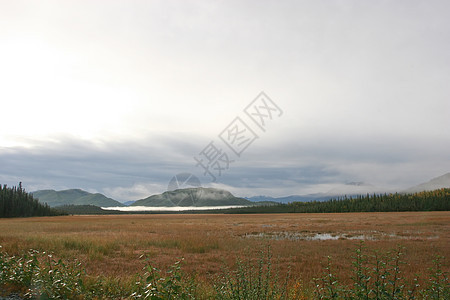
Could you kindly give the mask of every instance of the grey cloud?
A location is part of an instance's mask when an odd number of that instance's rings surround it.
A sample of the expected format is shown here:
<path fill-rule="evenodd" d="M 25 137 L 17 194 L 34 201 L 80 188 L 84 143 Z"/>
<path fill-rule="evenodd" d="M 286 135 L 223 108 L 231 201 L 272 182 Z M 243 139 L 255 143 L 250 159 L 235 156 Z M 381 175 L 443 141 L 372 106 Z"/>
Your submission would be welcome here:
<path fill-rule="evenodd" d="M 235 161 L 217 178 L 219 184 L 249 193 L 251 189 L 256 193 L 273 189 L 272 194 L 277 193 L 284 196 L 290 193 L 301 194 L 305 191 L 322 192 L 326 186 L 354 181 L 363 181 L 383 187 L 390 187 L 411 185 L 448 172 L 450 156 L 445 150 L 446 141 L 437 141 L 432 139 L 422 144 L 411 141 L 375 140 L 369 138 L 368 140 L 351 139 L 338 142 L 336 139 L 313 141 L 300 143 L 280 142 L 271 147 L 254 144 L 240 157 L 232 157 Z M 119 200 L 127 200 L 145 197 L 147 193 L 158 193 L 164 191 L 170 179 L 175 175 L 182 172 L 190 172 L 195 174 L 205 186 L 211 185 L 211 178 L 203 175 L 203 170 L 196 165 L 193 158 L 209 141 L 199 137 L 186 138 L 180 134 L 169 138 L 151 137 L 140 142 L 123 142 L 96 144 L 74 139 L 62 139 L 58 142 L 50 142 L 31 148 L 0 149 L 0 179 L 5 183 L 12 185 L 22 181 L 28 190 L 47 188 L 61 189 L 66 188 L 80 188 L 104 193 Z M 409 171 L 425 168 L 421 174 Z M 434 142 L 435 147 L 429 147 Z"/>
<path fill-rule="evenodd" d="M 159 139 L 151 139 L 148 144 L 142 143 L 110 143 L 99 147 L 92 144 L 77 140 L 66 140 L 55 143 L 48 143 L 31 149 L 21 148 L 11 150 L 5 149 L 0 149 L 0 178 L 7 181 L 9 185 L 22 181 L 26 187 L 30 185 L 32 189 L 52 187 L 57 189 L 68 188 L 81 188 L 101 191 L 105 188 L 111 188 L 123 186 L 130 186 L 138 182 L 155 182 L 168 181 L 184 165 L 192 164 L 192 162 L 185 162 L 182 154 L 184 151 L 188 152 L 192 147 L 189 142 Z"/>

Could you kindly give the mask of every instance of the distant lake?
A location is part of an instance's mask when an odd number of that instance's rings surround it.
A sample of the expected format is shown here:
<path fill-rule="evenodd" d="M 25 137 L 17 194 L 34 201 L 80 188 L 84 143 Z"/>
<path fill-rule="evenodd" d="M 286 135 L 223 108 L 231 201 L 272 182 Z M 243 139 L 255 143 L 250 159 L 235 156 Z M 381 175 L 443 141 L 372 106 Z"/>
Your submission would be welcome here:
<path fill-rule="evenodd" d="M 198 210 L 210 210 L 236 208 L 246 207 L 247 206 L 239 205 L 231 205 L 229 206 L 214 206 L 192 207 L 159 207 L 139 206 L 117 207 L 102 207 L 102 209 L 107 210 L 129 211 L 177 211 Z"/>

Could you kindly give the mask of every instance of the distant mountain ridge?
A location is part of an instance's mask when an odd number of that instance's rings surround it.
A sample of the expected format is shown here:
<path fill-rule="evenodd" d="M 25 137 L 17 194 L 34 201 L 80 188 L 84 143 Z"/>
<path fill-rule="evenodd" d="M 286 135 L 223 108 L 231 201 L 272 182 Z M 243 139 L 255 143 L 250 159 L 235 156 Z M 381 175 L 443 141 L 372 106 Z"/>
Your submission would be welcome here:
<path fill-rule="evenodd" d="M 432 179 L 426 183 L 422 183 L 402 191 L 384 191 L 370 184 L 367 184 L 363 182 L 350 182 L 338 188 L 334 188 L 325 193 L 320 193 L 301 195 L 293 195 L 281 197 L 259 196 L 247 197 L 245 198 L 253 202 L 266 201 L 271 201 L 285 203 L 316 201 L 324 201 L 344 196 L 351 197 L 368 194 L 376 194 L 393 193 L 397 192 L 402 193 L 412 193 L 435 190 L 443 188 L 450 188 L 450 173 L 448 173 Z"/>
<path fill-rule="evenodd" d="M 229 192 L 224 190 L 212 188 L 204 188 L 200 187 L 198 188 L 192 188 L 180 189 L 172 191 L 168 191 L 161 194 L 153 195 L 144 199 L 139 200 L 130 205 L 131 206 L 169 207 L 177 206 L 186 207 L 192 206 L 194 207 L 213 206 L 245 205 L 252 205 L 253 203 L 247 199 L 236 197 Z"/>
<path fill-rule="evenodd" d="M 90 193 L 86 191 L 79 189 L 70 189 L 66 190 L 57 191 L 53 190 L 41 190 L 30 193 L 42 203 L 47 203 L 51 207 L 66 205 L 93 205 L 101 207 L 122 206 L 126 206 L 121 203 L 113 199 L 109 198 L 102 194 L 98 193 Z"/>
<path fill-rule="evenodd" d="M 332 197 L 331 196 L 326 194 L 320 193 L 316 194 L 300 195 L 293 195 L 281 197 L 259 196 L 248 197 L 244 198 L 247 199 L 253 202 L 263 202 L 268 201 L 282 203 L 302 202 L 315 201 L 324 201 L 328 200 Z"/>
<path fill-rule="evenodd" d="M 430 181 L 416 185 L 403 191 L 405 193 L 412 193 L 426 191 L 430 191 L 443 188 L 450 188 L 450 173 L 446 173 L 446 174 L 440 176 L 432 179 Z"/>
<path fill-rule="evenodd" d="M 339 198 L 345 196 L 350 197 L 354 197 L 360 195 L 370 194 L 377 193 L 381 193 L 380 189 L 370 184 L 362 182 L 350 182 L 333 188 L 326 192 L 310 194 L 300 195 L 292 195 L 280 197 L 257 196 L 246 198 L 252 201 L 271 201 L 285 203 L 299 202 L 320 201 L 326 201 L 334 198 Z"/>

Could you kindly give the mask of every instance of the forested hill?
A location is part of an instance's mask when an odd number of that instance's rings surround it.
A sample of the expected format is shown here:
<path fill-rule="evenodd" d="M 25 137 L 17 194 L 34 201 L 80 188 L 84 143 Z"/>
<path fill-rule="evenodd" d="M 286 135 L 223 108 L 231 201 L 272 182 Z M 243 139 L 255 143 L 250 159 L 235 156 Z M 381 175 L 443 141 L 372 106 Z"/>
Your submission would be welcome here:
<path fill-rule="evenodd" d="M 30 194 L 25 191 L 20 182 L 19 187 L 14 187 L 10 188 L 5 185 L 1 186 L 0 184 L 0 217 L 21 217 L 44 216 L 50 216 L 61 215 L 62 213 L 52 208 L 47 205 L 42 204 Z"/>
<path fill-rule="evenodd" d="M 33 196 L 38 199 L 42 203 L 47 203 L 50 207 L 54 207 L 66 205 L 93 205 L 101 207 L 124 206 L 123 204 L 113 199 L 109 198 L 102 194 L 98 193 L 90 193 L 86 191 L 79 189 L 69 189 L 67 190 L 58 191 L 52 190 L 41 190 L 32 192 Z"/>
<path fill-rule="evenodd" d="M 216 206 L 241 205 L 250 205 L 255 204 L 246 199 L 236 197 L 229 192 L 225 190 L 214 188 L 207 188 L 199 187 L 197 188 L 188 188 L 165 192 L 161 194 L 154 195 L 134 202 L 131 206 L 144 206 L 161 207 L 168 206 L 166 207 L 180 206 L 184 207 Z"/>

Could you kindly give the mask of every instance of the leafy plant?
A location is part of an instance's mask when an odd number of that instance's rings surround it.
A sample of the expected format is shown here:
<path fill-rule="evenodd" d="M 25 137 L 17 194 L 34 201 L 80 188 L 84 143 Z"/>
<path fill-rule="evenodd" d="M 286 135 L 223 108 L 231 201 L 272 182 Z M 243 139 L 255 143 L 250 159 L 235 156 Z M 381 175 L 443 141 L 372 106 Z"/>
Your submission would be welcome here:
<path fill-rule="evenodd" d="M 429 269 L 430 277 L 428 282 L 428 286 L 422 293 L 423 298 L 428 299 L 450 299 L 450 285 L 449 281 L 448 274 L 442 270 L 442 260 L 445 258 L 441 256 L 437 256 L 433 261 L 434 266 Z"/>
<path fill-rule="evenodd" d="M 272 271 L 272 254 L 269 246 L 266 252 L 261 251 L 259 259 L 255 264 L 249 260 L 245 262 L 239 259 L 236 261 L 236 270 L 232 271 L 225 269 L 222 276 L 215 285 L 216 295 L 218 299 L 288 299 L 288 282 L 291 275 L 288 273 L 282 285 L 279 281 L 279 270 Z"/>
<path fill-rule="evenodd" d="M 327 258 L 327 262 L 324 268 L 324 273 L 323 277 L 315 279 L 316 295 L 318 299 L 340 299 L 345 291 L 340 285 L 337 277 L 333 274 L 333 270 L 331 260 L 329 256 Z"/>
<path fill-rule="evenodd" d="M 180 266 L 183 259 L 181 259 L 173 264 L 165 273 L 149 264 L 147 264 L 144 268 L 145 273 L 142 275 L 138 275 L 138 280 L 136 283 L 136 291 L 131 295 L 132 299 L 193 299 L 193 290 L 196 288 L 191 284 L 186 284 L 183 279 Z"/>

